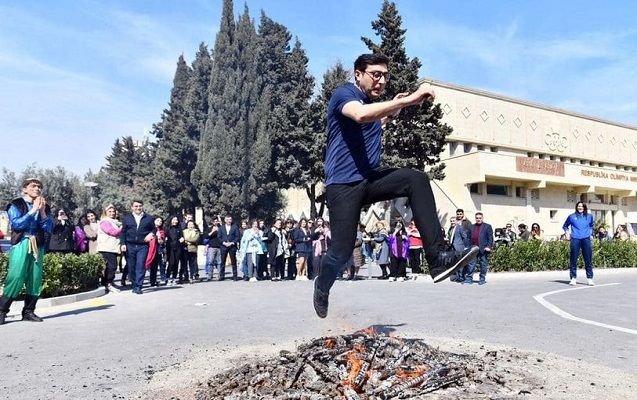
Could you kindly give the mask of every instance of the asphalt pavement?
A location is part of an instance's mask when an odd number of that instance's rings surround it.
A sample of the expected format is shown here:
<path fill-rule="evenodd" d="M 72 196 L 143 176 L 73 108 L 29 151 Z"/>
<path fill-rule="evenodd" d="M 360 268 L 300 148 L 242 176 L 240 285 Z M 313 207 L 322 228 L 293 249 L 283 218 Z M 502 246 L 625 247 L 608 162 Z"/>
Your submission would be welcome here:
<path fill-rule="evenodd" d="M 142 296 L 127 291 L 62 306 L 38 309 L 37 313 L 45 319 L 43 323 L 22 322 L 15 316 L 0 328 L 0 399 L 72 399 L 131 398 L 155 372 L 187 361 L 195 350 L 215 351 L 220 347 L 278 343 L 349 332 L 372 325 L 405 337 L 440 337 L 462 339 L 553 353 L 632 373 L 637 369 L 637 269 L 596 270 L 596 287 L 579 284 L 576 288 L 568 285 L 568 272 L 512 273 L 489 274 L 487 285 L 463 285 L 447 281 L 435 286 L 427 276 L 404 282 L 373 280 L 338 281 L 332 290 L 329 316 L 324 320 L 316 318 L 312 306 L 312 281 L 254 282 L 213 281 L 187 285 L 147 289 Z"/>

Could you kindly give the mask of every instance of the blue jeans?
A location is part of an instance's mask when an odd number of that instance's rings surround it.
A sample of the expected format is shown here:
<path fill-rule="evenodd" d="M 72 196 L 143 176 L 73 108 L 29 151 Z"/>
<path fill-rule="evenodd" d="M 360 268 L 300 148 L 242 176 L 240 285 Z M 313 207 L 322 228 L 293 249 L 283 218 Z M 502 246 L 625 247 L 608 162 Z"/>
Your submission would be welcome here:
<path fill-rule="evenodd" d="M 476 263 L 480 263 L 480 269 L 479 278 L 481 282 L 485 282 L 488 269 L 488 259 L 489 253 L 485 252 L 479 252 L 477 257 L 466 265 L 464 272 L 465 280 L 467 282 L 473 282 L 473 274 L 476 267 Z"/>
<path fill-rule="evenodd" d="M 576 278 L 577 274 L 577 263 L 579 256 L 580 250 L 583 256 L 585 265 L 586 275 L 588 279 L 593 279 L 592 260 L 592 244 L 590 238 L 579 239 L 571 238 L 570 243 L 570 278 Z"/>
<path fill-rule="evenodd" d="M 148 244 L 127 244 L 126 248 L 127 252 L 127 263 L 129 274 L 129 278 L 131 281 L 133 288 L 141 289 L 142 288 L 145 275 L 145 264 L 149 249 Z"/>

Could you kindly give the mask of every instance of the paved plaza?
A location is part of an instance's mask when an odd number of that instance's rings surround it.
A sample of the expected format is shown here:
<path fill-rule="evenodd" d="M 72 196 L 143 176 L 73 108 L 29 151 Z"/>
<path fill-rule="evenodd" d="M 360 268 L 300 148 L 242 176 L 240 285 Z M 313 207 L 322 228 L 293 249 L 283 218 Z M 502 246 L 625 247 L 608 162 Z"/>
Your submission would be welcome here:
<path fill-rule="evenodd" d="M 316 318 L 312 306 L 312 281 L 256 282 L 205 282 L 192 285 L 148 289 L 142 296 L 125 291 L 67 305 L 40 309 L 38 313 L 46 320 L 42 324 L 21 322 L 16 315 L 0 328 L 0 362 L 3 371 L 0 383 L 0 399 L 70 399 L 133 398 L 144 392 L 148 382 L 177 365 L 186 365 L 193 356 L 209 355 L 212 364 L 230 350 L 269 345 L 274 351 L 281 345 L 316 337 L 344 333 L 371 326 L 406 337 L 459 339 L 491 345 L 502 345 L 524 350 L 546 352 L 633 374 L 637 366 L 637 269 L 596 270 L 596 287 L 581 284 L 574 288 L 567 284 L 568 272 L 512 273 L 491 274 L 485 286 L 456 284 L 448 281 L 435 286 L 428 277 L 406 282 L 371 280 L 337 282 L 332 292 L 329 317 L 324 320 Z M 207 368 L 196 368 L 189 372 L 191 381 L 206 381 Z M 178 386 L 188 382 L 170 382 Z"/>

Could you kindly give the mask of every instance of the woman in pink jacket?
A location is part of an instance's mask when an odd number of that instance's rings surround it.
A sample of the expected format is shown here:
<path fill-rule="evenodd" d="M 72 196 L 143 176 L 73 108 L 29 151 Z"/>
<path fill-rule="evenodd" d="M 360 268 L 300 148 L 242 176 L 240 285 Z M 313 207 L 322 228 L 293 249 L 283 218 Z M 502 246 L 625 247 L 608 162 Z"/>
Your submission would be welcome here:
<path fill-rule="evenodd" d="M 120 253 L 120 242 L 119 237 L 121 230 L 121 222 L 115 219 L 116 211 L 114 205 L 108 205 L 105 209 L 97 228 L 97 250 L 102 256 L 106 262 L 106 266 L 102 276 L 102 283 L 108 292 L 116 293 L 120 291 L 112 285 L 115 277 L 115 273 L 117 266 L 117 258 Z"/>

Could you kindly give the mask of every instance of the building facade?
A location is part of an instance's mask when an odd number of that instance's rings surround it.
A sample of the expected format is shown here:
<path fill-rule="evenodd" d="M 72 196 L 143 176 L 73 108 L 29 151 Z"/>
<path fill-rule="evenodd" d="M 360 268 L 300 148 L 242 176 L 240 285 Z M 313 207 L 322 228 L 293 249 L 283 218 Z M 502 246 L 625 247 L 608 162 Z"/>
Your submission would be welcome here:
<path fill-rule="evenodd" d="M 617 123 L 442 82 L 429 80 L 436 90 L 436 101 L 440 103 L 444 114 L 442 121 L 454 129 L 441 159 L 446 165 L 444 180 L 433 182 L 434 190 L 442 221 L 447 221 L 457 208 L 463 208 L 468 218 L 478 211 L 484 212 L 485 220 L 495 227 L 503 227 L 507 222 L 513 225 L 539 223 L 547 239 L 557 238 L 562 232 L 561 226 L 579 200 L 585 201 L 596 220 L 604 220 L 612 232 L 618 224 L 627 224 L 630 233 L 637 227 L 637 127 Z"/>

